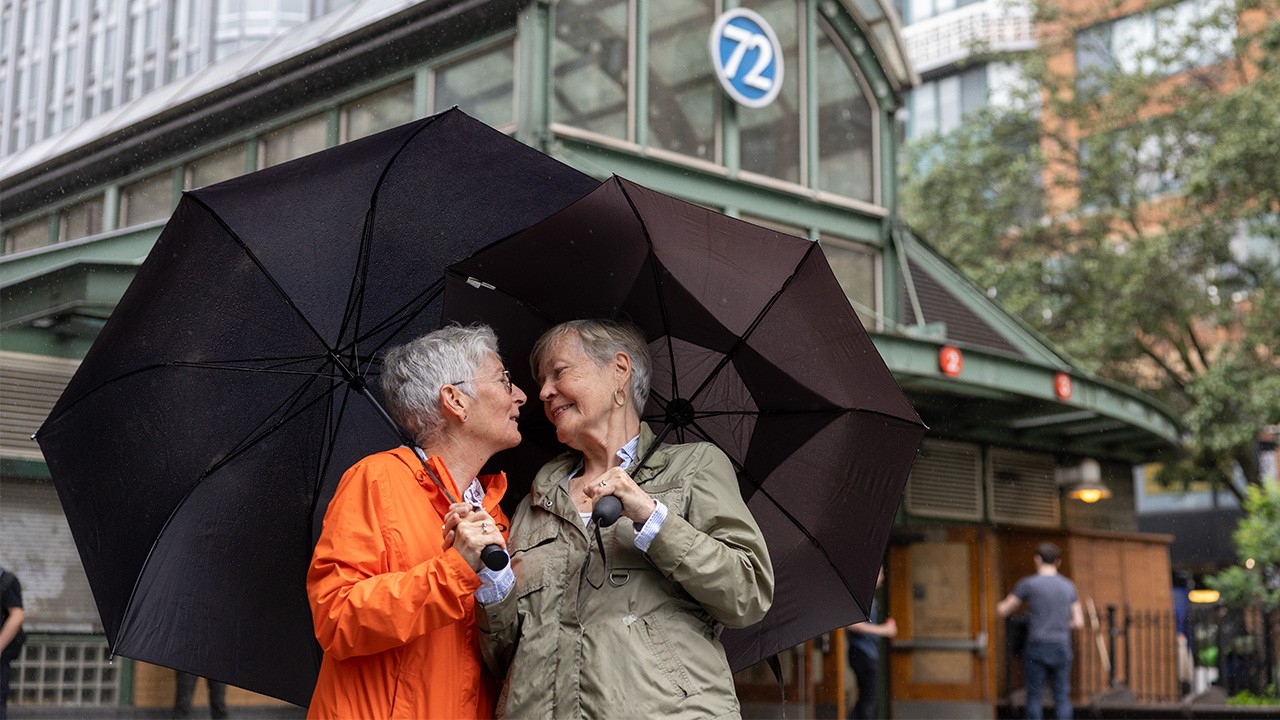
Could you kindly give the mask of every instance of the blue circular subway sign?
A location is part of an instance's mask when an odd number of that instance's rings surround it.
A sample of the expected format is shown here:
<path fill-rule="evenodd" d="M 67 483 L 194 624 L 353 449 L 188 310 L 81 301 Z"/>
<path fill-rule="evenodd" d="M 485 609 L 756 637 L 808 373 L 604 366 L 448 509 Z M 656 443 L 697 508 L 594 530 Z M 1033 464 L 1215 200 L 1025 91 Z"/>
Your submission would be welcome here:
<path fill-rule="evenodd" d="M 710 35 L 709 46 L 717 77 L 727 93 L 739 104 L 753 108 L 761 108 L 772 102 L 780 91 L 783 77 L 783 60 L 780 44 L 772 28 L 760 15 L 750 10 L 740 8 L 725 12 L 716 20 Z"/>

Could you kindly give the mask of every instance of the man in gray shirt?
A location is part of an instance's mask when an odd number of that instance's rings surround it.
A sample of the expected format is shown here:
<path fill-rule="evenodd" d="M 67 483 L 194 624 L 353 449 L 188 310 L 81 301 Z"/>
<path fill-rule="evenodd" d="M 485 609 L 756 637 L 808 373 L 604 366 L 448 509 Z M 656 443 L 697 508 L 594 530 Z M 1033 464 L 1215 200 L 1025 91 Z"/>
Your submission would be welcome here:
<path fill-rule="evenodd" d="M 1024 674 L 1027 694 L 1026 717 L 1030 719 L 1043 718 L 1042 695 L 1046 678 L 1052 686 L 1056 715 L 1060 719 L 1073 717 L 1070 699 L 1070 677 L 1072 658 L 1071 629 L 1084 626 L 1082 609 L 1074 583 L 1059 573 L 1061 551 L 1055 544 L 1046 542 L 1039 545 L 1035 553 L 1036 574 L 1022 578 L 1015 586 L 1012 592 L 997 604 L 997 614 L 1005 619 L 1025 603 L 1028 609 L 1028 635 L 1024 655 Z"/>

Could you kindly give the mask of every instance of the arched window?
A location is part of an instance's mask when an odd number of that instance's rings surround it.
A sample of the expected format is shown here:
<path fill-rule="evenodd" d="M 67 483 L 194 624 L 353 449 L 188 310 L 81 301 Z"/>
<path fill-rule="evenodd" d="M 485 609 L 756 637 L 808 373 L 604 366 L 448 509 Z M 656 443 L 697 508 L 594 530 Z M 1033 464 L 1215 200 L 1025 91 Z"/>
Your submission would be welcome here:
<path fill-rule="evenodd" d="M 866 45 L 854 23 L 844 23 L 854 37 L 843 36 L 819 13 L 798 0 L 756 0 L 746 5 L 765 19 L 779 42 L 784 70 L 780 93 L 771 103 L 758 109 L 730 103 L 720 86 L 708 51 L 710 31 L 727 4 L 724 0 L 560 0 L 552 5 L 554 73 L 550 103 L 554 131 L 589 141 L 593 136 L 612 145 L 632 146 L 638 153 L 650 149 L 741 170 L 745 181 L 778 181 L 872 204 L 879 203 L 879 108 L 859 63 Z"/>
<path fill-rule="evenodd" d="M 817 105 L 818 185 L 822 190 L 868 202 L 875 202 L 876 140 L 875 114 L 854 62 L 829 26 L 822 22 L 816 45 L 816 63 L 818 96 Z"/>

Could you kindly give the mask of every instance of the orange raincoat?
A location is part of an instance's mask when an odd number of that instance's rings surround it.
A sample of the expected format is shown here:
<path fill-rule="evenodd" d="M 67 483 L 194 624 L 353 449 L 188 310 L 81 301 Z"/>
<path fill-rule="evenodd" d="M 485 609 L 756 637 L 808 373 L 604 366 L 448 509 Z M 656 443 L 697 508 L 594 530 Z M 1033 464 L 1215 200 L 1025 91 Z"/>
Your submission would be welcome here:
<path fill-rule="evenodd" d="M 474 613 L 474 592 L 482 582 L 456 549 L 443 550 L 441 527 L 450 502 L 426 473 L 413 451 L 403 447 L 365 457 L 345 473 L 325 516 L 322 534 L 314 552 L 306 581 L 316 635 L 325 655 L 308 713 L 311 718 L 492 718 L 498 684 L 482 664 Z M 508 485 L 504 474 L 480 477 L 485 490 L 484 506 L 505 533 L 509 522 L 497 504 Z M 438 456 L 430 458 L 431 467 L 448 487 L 455 487 L 450 473 Z"/>

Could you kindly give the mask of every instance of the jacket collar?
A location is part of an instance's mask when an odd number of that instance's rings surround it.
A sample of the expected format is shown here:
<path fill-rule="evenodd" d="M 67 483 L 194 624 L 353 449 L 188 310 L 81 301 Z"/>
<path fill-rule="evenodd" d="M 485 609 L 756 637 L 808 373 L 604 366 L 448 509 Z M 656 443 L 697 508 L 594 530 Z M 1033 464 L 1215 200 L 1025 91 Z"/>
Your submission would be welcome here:
<path fill-rule="evenodd" d="M 427 493 L 431 503 L 439 508 L 443 508 L 442 515 L 447 512 L 450 502 L 440 488 L 425 470 L 415 452 L 410 448 L 402 446 L 388 451 L 403 463 L 411 472 L 418 483 Z M 492 516 L 506 491 L 508 483 L 505 473 L 500 472 L 496 474 L 478 476 L 478 478 L 485 491 L 483 506 Z M 445 485 L 450 488 L 450 494 L 457 496 L 456 484 L 448 468 L 439 456 L 429 456 L 427 462 L 431 468 Z"/>
<path fill-rule="evenodd" d="M 535 505 L 543 503 L 548 494 L 553 492 L 565 474 L 582 461 L 582 454 L 575 450 L 570 450 L 552 459 L 537 476 L 530 493 L 530 501 Z M 642 485 L 658 475 L 664 470 L 670 459 L 669 445 L 661 444 L 644 462 L 634 477 L 638 485 Z M 640 437 L 637 449 L 637 459 L 644 459 L 649 448 L 654 443 L 655 435 L 647 423 L 640 422 Z"/>

